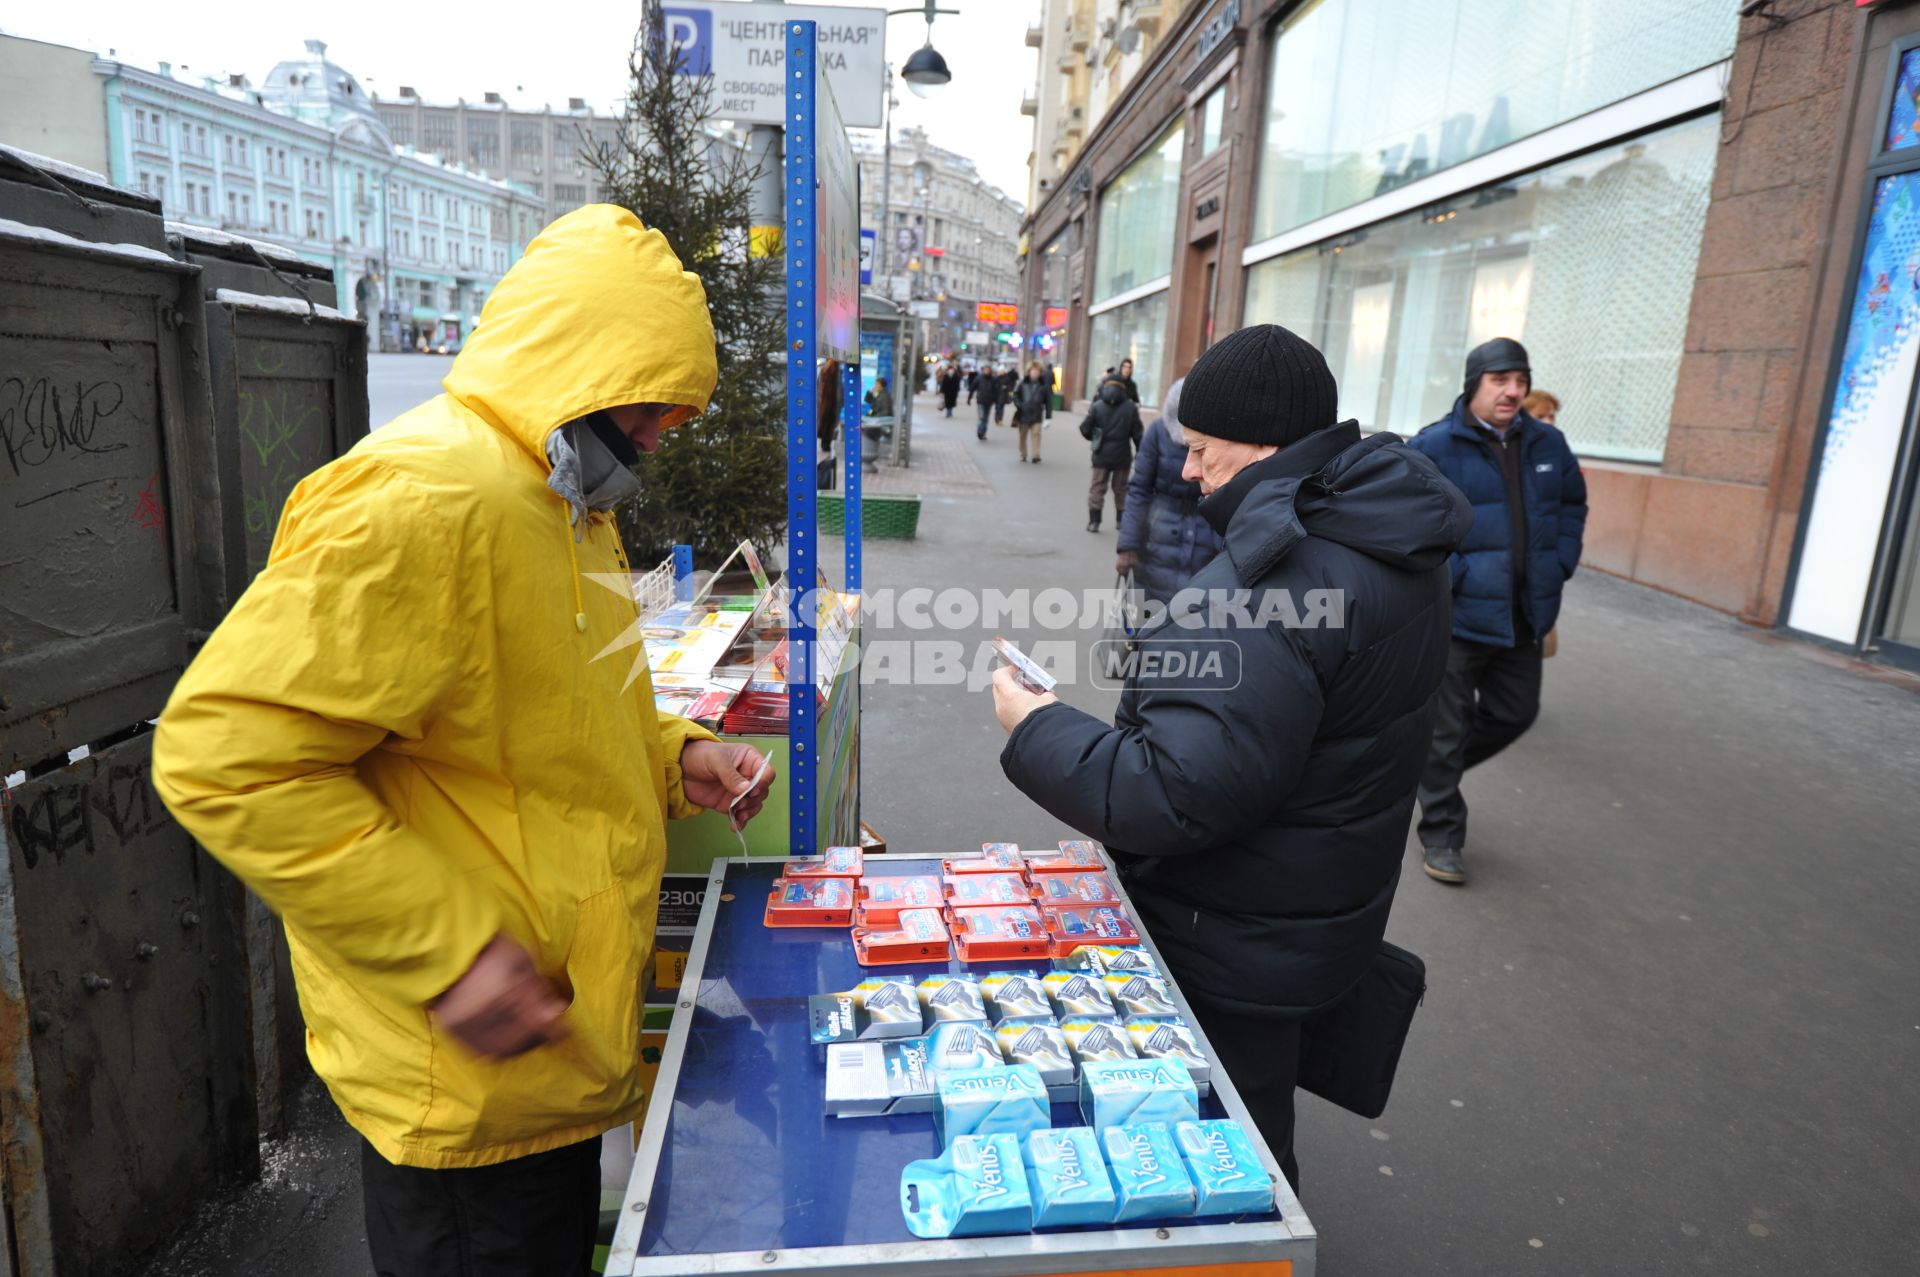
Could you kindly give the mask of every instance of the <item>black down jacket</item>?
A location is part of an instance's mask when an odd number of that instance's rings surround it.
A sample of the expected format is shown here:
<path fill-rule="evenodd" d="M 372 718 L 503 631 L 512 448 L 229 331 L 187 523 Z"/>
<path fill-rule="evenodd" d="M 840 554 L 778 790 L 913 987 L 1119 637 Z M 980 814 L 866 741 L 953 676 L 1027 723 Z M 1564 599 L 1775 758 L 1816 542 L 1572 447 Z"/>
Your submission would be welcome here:
<path fill-rule="evenodd" d="M 1428 459 L 1385 432 L 1365 440 L 1351 422 L 1320 431 L 1243 471 L 1200 506 L 1225 539 L 1224 550 L 1187 583 L 1229 605 L 1202 600 L 1147 630 L 1111 727 L 1064 703 L 1039 708 L 1015 728 L 1001 757 L 1012 783 L 1058 819 L 1109 844 L 1140 914 L 1189 997 L 1229 1011 L 1280 1018 L 1304 1015 L 1337 999 L 1363 974 L 1385 928 L 1431 731 L 1428 703 L 1444 672 L 1451 624 L 1449 555 L 1471 525 L 1471 506 Z M 1155 652 L 1186 654 L 1190 668 L 1144 663 Z"/>
<path fill-rule="evenodd" d="M 1125 470 L 1131 466 L 1134 448 L 1142 437 L 1143 427 L 1137 406 L 1127 398 L 1125 386 L 1116 380 L 1109 380 L 1103 383 L 1080 427 L 1080 433 L 1092 443 L 1092 465 L 1112 470 Z"/>

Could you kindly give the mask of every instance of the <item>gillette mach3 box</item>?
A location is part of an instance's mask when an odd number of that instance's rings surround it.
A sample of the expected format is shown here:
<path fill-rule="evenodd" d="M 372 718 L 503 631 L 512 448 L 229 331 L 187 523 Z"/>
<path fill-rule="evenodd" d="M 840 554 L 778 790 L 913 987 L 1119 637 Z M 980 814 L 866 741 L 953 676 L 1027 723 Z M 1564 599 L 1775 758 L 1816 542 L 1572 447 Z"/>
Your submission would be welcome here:
<path fill-rule="evenodd" d="M 1037 1226 L 1110 1223 L 1117 1207 L 1115 1191 L 1097 1137 L 1089 1127 L 1035 1130 L 1027 1138 L 1027 1178 Z"/>
<path fill-rule="evenodd" d="M 1151 1122 L 1125 1127 L 1114 1127 L 1101 1133 L 1102 1146 L 1116 1194 L 1115 1222 L 1161 1219 L 1192 1215 L 1197 1194 L 1166 1123 Z"/>
<path fill-rule="evenodd" d="M 942 1073 L 936 1076 L 935 1127 L 943 1148 L 950 1148 L 959 1136 L 1008 1133 L 1024 1138 L 1029 1132 L 1046 1129 L 1051 1121 L 1047 1090 L 1034 1066 L 1022 1064 Z"/>
<path fill-rule="evenodd" d="M 1084 1121 L 1099 1132 L 1111 1127 L 1141 1123 L 1173 1123 L 1199 1120 L 1197 1089 L 1184 1061 L 1174 1056 L 1160 1059 L 1090 1060 L 1082 1062 L 1079 1103 Z"/>
<path fill-rule="evenodd" d="M 880 1041 L 858 1041 L 828 1045 L 825 1088 L 825 1112 L 838 1116 L 874 1116 L 894 1113 L 927 1112 L 933 1108 L 934 1079 L 928 1063 L 928 1038 L 919 1037 Z"/>
<path fill-rule="evenodd" d="M 907 1228 L 918 1238 L 932 1239 L 1029 1232 L 1033 1225 L 1033 1209 L 1018 1138 L 1010 1134 L 961 1136 L 937 1158 L 910 1161 L 901 1173 L 901 1207 Z"/>
<path fill-rule="evenodd" d="M 1239 1122 L 1226 1119 L 1176 1123 L 1173 1134 L 1197 1193 L 1196 1215 L 1238 1215 L 1264 1213 L 1274 1208 L 1274 1186 Z"/>
<path fill-rule="evenodd" d="M 868 979 L 843 993 L 812 995 L 808 1000 L 811 1041 L 823 1045 L 869 1039 L 919 1036 L 925 1032 L 923 1013 L 912 982 L 905 979 Z"/>

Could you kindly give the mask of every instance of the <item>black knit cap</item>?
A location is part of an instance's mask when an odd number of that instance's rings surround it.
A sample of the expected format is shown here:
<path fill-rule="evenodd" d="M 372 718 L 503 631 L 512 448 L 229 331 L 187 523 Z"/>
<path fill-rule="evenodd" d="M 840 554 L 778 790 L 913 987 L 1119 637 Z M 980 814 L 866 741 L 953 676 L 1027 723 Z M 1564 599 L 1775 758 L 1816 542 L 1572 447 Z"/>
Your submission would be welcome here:
<path fill-rule="evenodd" d="M 1264 324 L 1240 329 L 1208 348 L 1188 373 L 1180 402 L 1180 423 L 1215 438 L 1283 447 L 1336 422 L 1338 387 L 1323 356 L 1314 346 L 1283 326 Z"/>
<path fill-rule="evenodd" d="M 1531 371 L 1528 353 L 1522 344 L 1512 338 L 1496 337 L 1474 348 L 1467 354 L 1464 390 L 1468 397 L 1473 395 L 1483 374 L 1491 372 L 1518 371 L 1527 373 L 1531 384 Z"/>

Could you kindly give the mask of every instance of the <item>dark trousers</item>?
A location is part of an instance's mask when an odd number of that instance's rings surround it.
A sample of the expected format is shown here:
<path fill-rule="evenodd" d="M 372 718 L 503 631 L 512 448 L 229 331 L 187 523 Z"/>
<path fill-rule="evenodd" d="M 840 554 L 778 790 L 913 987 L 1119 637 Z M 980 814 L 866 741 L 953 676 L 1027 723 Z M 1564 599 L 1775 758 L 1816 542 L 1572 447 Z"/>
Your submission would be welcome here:
<path fill-rule="evenodd" d="M 977 436 L 982 439 L 986 438 L 991 406 L 982 400 L 978 405 L 978 415 Z"/>
<path fill-rule="evenodd" d="M 491 1166 L 437 1170 L 392 1165 L 363 1138 L 361 1153 L 362 1187 L 368 1243 L 377 1277 L 589 1277 L 598 1222 L 600 1187 L 600 1137 Z"/>
<path fill-rule="evenodd" d="M 1095 464 L 1091 468 L 1091 481 L 1088 495 L 1089 513 L 1097 521 L 1104 508 L 1106 491 L 1111 488 L 1115 512 L 1115 525 L 1119 524 L 1123 516 L 1130 472 L 1129 467 L 1109 468 Z"/>
<path fill-rule="evenodd" d="M 1433 733 L 1427 763 L 1417 791 L 1422 813 L 1417 832 L 1422 847 L 1464 848 L 1468 810 L 1459 788 L 1463 772 L 1495 755 L 1518 738 L 1534 723 L 1539 711 L 1542 676 L 1542 649 L 1537 640 L 1515 648 L 1493 646 L 1455 638 L 1450 640 L 1445 676 L 1433 699 Z"/>
<path fill-rule="evenodd" d="M 1192 1009 L 1213 1049 L 1215 1066 L 1224 1069 L 1296 1194 L 1299 1189 L 1299 1171 L 1293 1145 L 1295 1115 L 1293 1096 L 1298 1071 L 1301 1024 L 1296 1020 L 1261 1019 L 1194 1004 Z"/>

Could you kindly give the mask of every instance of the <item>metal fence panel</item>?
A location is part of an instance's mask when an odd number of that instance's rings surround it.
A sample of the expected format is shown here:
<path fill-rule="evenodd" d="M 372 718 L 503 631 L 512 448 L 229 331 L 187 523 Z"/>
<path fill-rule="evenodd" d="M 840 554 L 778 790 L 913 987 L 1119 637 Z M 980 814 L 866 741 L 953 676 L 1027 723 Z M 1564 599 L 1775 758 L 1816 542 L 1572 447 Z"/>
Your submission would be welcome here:
<path fill-rule="evenodd" d="M 161 1241 L 205 1195 L 258 1170 L 239 925 L 240 891 L 170 818 L 148 781 L 152 735 L 144 731 L 67 767 L 29 780 L 1 798 L 6 855 L 0 863 L 0 1110 L 4 1111 L 8 1205 L 21 1277 L 129 1272 L 134 1258 Z"/>

